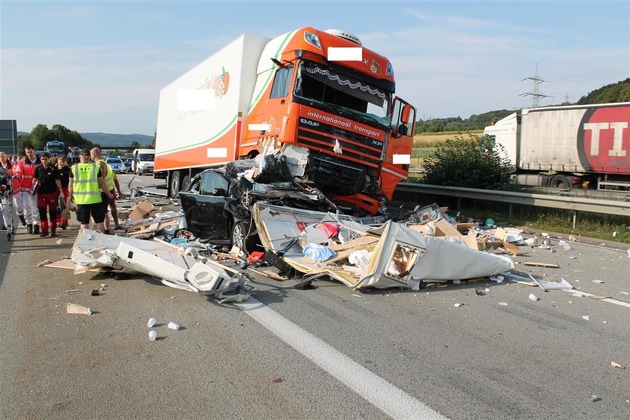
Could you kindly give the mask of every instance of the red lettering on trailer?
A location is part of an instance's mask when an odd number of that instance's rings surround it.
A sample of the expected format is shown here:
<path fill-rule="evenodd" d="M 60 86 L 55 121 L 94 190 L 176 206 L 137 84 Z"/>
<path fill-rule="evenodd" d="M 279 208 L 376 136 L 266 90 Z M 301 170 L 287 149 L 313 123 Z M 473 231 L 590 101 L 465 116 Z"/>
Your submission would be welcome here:
<path fill-rule="evenodd" d="M 578 130 L 578 152 L 582 165 L 588 170 L 601 173 L 630 175 L 630 106 L 614 106 L 602 108 L 589 108 L 584 114 Z"/>

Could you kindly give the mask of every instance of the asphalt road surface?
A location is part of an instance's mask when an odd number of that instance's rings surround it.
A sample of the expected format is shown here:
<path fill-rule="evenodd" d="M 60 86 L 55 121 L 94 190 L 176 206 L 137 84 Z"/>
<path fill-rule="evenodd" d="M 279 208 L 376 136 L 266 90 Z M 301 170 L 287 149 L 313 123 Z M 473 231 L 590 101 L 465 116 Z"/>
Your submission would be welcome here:
<path fill-rule="evenodd" d="M 382 419 L 386 418 L 517 419 L 630 419 L 630 253 L 619 245 L 593 245 L 571 242 L 566 250 L 552 236 L 551 249 L 532 248 L 516 258 L 516 271 L 544 282 L 566 280 L 576 289 L 550 291 L 506 280 L 500 283 L 486 280 L 411 291 L 397 289 L 357 292 L 336 281 L 315 280 L 313 289 L 295 290 L 296 280 L 281 282 L 252 276 L 252 299 L 241 304 L 220 304 L 201 295 L 164 286 L 156 279 L 143 275 L 117 280 L 104 274 L 38 266 L 44 260 L 58 261 L 70 255 L 78 228 L 76 221 L 57 238 L 40 238 L 19 228 L 13 243 L 0 234 L 0 417 L 4 419 L 130 419 Z M 92 315 L 72 315 L 65 312 L 68 302 L 91 307 Z M 157 340 L 149 340 L 148 318 L 157 318 Z M 524 262 L 558 263 L 559 268 L 528 266 Z M 177 331 L 166 328 L 170 320 L 183 326 Z"/>

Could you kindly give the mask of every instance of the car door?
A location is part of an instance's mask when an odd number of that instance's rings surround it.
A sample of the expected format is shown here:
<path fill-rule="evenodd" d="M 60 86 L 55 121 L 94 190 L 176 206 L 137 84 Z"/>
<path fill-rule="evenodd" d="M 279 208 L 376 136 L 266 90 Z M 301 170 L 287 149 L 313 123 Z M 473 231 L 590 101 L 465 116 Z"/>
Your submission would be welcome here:
<path fill-rule="evenodd" d="M 229 182 L 221 173 L 210 170 L 202 173 L 199 180 L 192 185 L 186 192 L 180 192 L 179 196 L 189 230 L 197 237 L 220 243 L 230 243 L 230 229 L 228 215 L 223 209 L 228 198 Z"/>

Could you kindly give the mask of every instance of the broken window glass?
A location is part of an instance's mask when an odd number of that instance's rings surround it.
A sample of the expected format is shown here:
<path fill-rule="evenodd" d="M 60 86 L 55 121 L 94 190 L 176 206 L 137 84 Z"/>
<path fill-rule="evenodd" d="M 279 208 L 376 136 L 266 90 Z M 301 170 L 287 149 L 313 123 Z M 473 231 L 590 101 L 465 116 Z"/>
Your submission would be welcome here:
<path fill-rule="evenodd" d="M 389 105 L 391 98 L 389 93 L 381 89 L 372 86 L 351 76 L 339 73 L 323 65 L 305 60 L 301 62 L 295 90 L 296 95 L 316 102 L 323 105 L 334 105 L 341 116 L 346 110 L 370 125 L 376 124 L 389 126 Z"/>

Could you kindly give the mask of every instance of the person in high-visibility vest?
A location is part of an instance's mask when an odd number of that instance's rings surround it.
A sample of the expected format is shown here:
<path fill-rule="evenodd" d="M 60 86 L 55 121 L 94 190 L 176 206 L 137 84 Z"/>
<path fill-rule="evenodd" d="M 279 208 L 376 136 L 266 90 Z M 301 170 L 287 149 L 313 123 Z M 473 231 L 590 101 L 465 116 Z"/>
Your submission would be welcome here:
<path fill-rule="evenodd" d="M 20 191 L 23 203 L 24 215 L 27 227 L 27 232 L 31 234 L 40 234 L 40 224 L 39 212 L 37 208 L 37 191 L 33 190 L 35 169 L 37 166 L 41 165 L 40 159 L 36 156 L 33 144 L 26 144 L 24 148 L 26 156 L 19 160 L 14 170 L 15 175 L 20 179 Z"/>
<path fill-rule="evenodd" d="M 21 226 L 26 226 L 24 215 L 23 203 L 21 193 L 21 184 L 17 175 L 15 175 L 15 171 L 17 163 L 17 158 L 14 164 L 5 152 L 0 152 L 0 171 L 4 171 L 9 178 L 11 183 L 10 188 L 11 198 L 10 196 L 11 203 L 10 201 L 11 206 L 4 206 L 7 208 L 12 207 L 19 218 Z M 15 227 L 12 222 L 12 229 L 11 234 L 13 234 Z M 11 221 L 14 218 L 10 217 Z"/>
<path fill-rule="evenodd" d="M 70 195 L 74 200 L 77 206 L 77 218 L 81 225 L 81 230 L 89 229 L 90 225 L 90 217 L 94 220 L 96 230 L 104 233 L 104 220 L 105 216 L 103 203 L 100 191 L 104 191 L 107 198 L 112 199 L 113 195 L 108 191 L 102 174 L 99 168 L 95 163 L 90 161 L 90 150 L 86 148 L 80 150 L 79 156 L 80 162 L 73 165 L 70 174 L 68 189 Z"/>
<path fill-rule="evenodd" d="M 91 155 L 92 161 L 99 165 L 109 192 L 115 197 L 110 200 L 106 198 L 104 191 L 102 196 L 104 205 L 105 218 L 104 221 L 105 229 L 104 233 L 109 234 L 110 233 L 110 224 L 109 211 L 110 209 L 115 225 L 115 229 L 121 229 L 119 221 L 116 203 L 116 189 L 118 192 L 118 196 L 124 200 L 124 196 L 119 181 L 109 164 L 108 165 L 102 157 L 102 151 L 96 147 L 91 149 Z"/>

